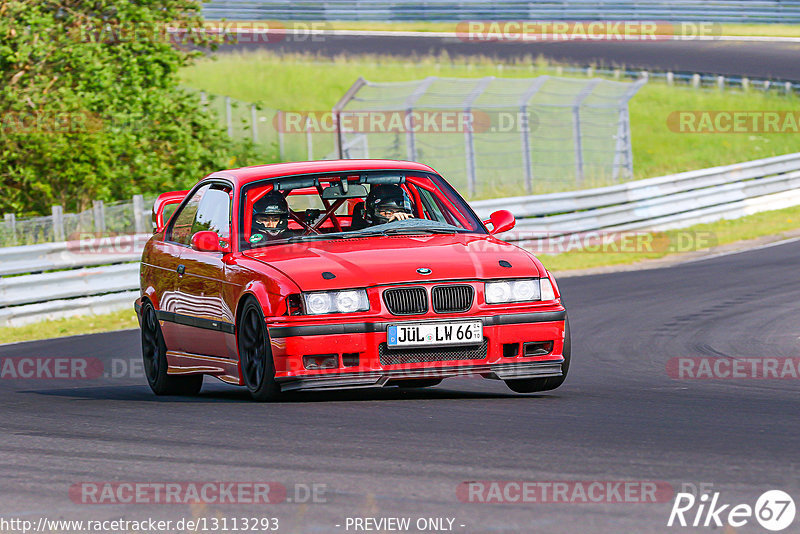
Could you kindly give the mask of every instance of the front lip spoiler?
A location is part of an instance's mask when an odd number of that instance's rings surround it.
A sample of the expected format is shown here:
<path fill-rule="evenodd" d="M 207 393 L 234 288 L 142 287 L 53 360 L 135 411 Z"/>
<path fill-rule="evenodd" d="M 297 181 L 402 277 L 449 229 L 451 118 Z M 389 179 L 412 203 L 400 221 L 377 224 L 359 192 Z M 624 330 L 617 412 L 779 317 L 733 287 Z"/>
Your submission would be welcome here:
<path fill-rule="evenodd" d="M 403 316 L 393 320 L 384 319 L 368 322 L 334 323 L 311 324 L 307 325 L 269 327 L 269 334 L 271 338 L 282 338 L 302 336 L 334 335 L 339 334 L 359 334 L 385 332 L 388 325 L 404 321 L 415 322 L 443 320 L 481 320 L 484 326 L 492 326 L 565 321 L 566 311 L 562 309 L 553 311 L 539 311 L 519 313 L 511 313 L 487 316 L 465 314 L 461 316 L 444 319 L 440 318 Z"/>
<path fill-rule="evenodd" d="M 562 376 L 562 365 L 564 358 L 535 362 L 496 364 L 480 364 L 450 367 L 411 369 L 390 369 L 365 373 L 344 373 L 333 375 L 323 375 L 300 377 L 277 378 L 282 391 L 343 389 L 384 387 L 388 381 L 393 379 L 436 378 L 447 378 L 467 375 L 480 374 L 486 378 L 502 380 L 555 377 Z"/>

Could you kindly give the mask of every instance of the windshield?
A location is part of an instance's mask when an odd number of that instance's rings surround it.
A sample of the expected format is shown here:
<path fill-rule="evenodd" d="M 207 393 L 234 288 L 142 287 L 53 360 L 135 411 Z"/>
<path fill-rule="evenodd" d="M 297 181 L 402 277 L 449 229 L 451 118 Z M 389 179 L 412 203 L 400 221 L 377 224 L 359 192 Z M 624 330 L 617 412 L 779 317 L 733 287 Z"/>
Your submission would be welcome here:
<path fill-rule="evenodd" d="M 442 178 L 434 174 L 397 171 L 371 171 L 360 173 L 351 172 L 341 175 L 310 175 L 276 178 L 248 184 L 243 188 L 240 205 L 241 251 L 284 243 L 296 243 L 386 235 L 486 233 L 486 229 L 467 204 Z"/>

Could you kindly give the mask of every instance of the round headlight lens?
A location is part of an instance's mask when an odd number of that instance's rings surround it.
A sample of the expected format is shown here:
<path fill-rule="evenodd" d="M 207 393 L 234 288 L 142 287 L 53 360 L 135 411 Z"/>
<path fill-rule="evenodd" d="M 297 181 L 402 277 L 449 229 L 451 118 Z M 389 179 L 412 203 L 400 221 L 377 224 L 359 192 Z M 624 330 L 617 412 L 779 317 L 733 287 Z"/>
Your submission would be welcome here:
<path fill-rule="evenodd" d="M 531 301 L 536 300 L 537 287 L 532 280 L 524 280 L 513 283 L 513 299 L 516 301 Z"/>
<path fill-rule="evenodd" d="M 315 314 L 320 314 L 329 313 L 331 310 L 331 300 L 329 295 L 324 293 L 317 293 L 315 294 L 308 295 L 306 302 L 310 313 Z"/>
<path fill-rule="evenodd" d="M 336 299 L 337 308 L 339 312 L 346 313 L 355 311 L 360 308 L 360 302 L 359 293 L 355 291 L 342 291 L 337 294 Z"/>
<path fill-rule="evenodd" d="M 487 303 L 496 303 L 509 302 L 511 295 L 511 287 L 509 283 L 505 282 L 497 282 L 495 283 L 490 283 L 486 285 L 486 299 Z"/>

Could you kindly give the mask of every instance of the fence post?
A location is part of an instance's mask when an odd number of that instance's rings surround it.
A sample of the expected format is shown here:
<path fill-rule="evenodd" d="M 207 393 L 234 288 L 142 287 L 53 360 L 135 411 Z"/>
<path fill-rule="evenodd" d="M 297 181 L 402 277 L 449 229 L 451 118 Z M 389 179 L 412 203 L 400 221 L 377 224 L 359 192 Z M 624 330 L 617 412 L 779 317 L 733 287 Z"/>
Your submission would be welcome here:
<path fill-rule="evenodd" d="M 425 94 L 431 85 L 437 78 L 431 76 L 423 80 L 414 90 L 404 102 L 404 107 L 405 111 L 404 118 L 404 126 L 406 129 L 406 137 L 407 159 L 410 161 L 417 161 L 416 141 L 414 128 L 413 113 L 414 106 L 421 96 Z"/>
<path fill-rule="evenodd" d="M 52 208 L 53 236 L 55 242 L 65 241 L 63 211 L 63 207 L 59 205 L 53 205 Z"/>
<path fill-rule="evenodd" d="M 582 141 L 581 136 L 580 109 L 583 101 L 593 90 L 601 80 L 597 79 L 591 81 L 584 86 L 574 100 L 572 112 L 573 116 L 573 132 L 575 151 L 576 181 L 578 185 L 582 184 L 584 178 Z"/>
<path fill-rule="evenodd" d="M 720 91 L 724 90 L 725 86 L 725 77 L 723 76 L 718 76 L 717 79 L 717 86 Z"/>
<path fill-rule="evenodd" d="M 284 113 L 282 110 L 278 110 L 277 113 L 278 130 L 279 152 L 279 156 L 282 162 L 285 160 L 285 152 L 284 127 Z"/>
<path fill-rule="evenodd" d="M 310 127 L 310 118 L 307 116 L 305 124 L 306 132 L 307 154 L 308 161 L 313 161 L 313 142 L 312 135 Z M 340 147 L 339 157 L 342 158 L 341 151 Z"/>
<path fill-rule="evenodd" d="M 788 81 L 786 82 L 785 83 L 785 93 L 788 95 L 792 93 L 792 83 Z"/>
<path fill-rule="evenodd" d="M 16 231 L 16 218 L 14 213 L 5 213 L 4 216 L 4 221 L 12 236 L 13 243 L 16 244 L 17 240 Z"/>
<path fill-rule="evenodd" d="M 485 77 L 480 80 L 472 91 L 466 98 L 463 103 L 465 115 L 468 119 L 468 123 L 464 127 L 467 179 L 468 192 L 470 196 L 475 196 L 477 188 L 477 175 L 474 144 L 474 121 L 472 118 L 472 106 L 479 96 L 483 93 L 486 88 L 496 77 Z"/>
<path fill-rule="evenodd" d="M 233 138 L 233 130 L 232 109 L 231 98 L 226 96 L 225 99 L 226 119 L 228 137 Z"/>
<path fill-rule="evenodd" d="M 537 78 L 525 92 L 520 99 L 520 116 L 521 138 L 523 158 L 523 164 L 525 172 L 525 186 L 527 194 L 532 194 L 533 190 L 533 166 L 531 154 L 529 112 L 528 108 L 529 102 L 542 86 L 550 77 L 546 75 Z"/>
<path fill-rule="evenodd" d="M 93 200 L 93 208 L 94 228 L 96 232 L 100 232 L 102 233 L 106 231 L 105 215 L 104 202 L 101 200 Z"/>
<path fill-rule="evenodd" d="M 749 78 L 745 77 L 744 76 L 741 80 L 741 84 L 743 91 L 747 92 L 749 89 Z"/>
<path fill-rule="evenodd" d="M 134 225 L 135 229 L 135 233 L 139 234 L 145 232 L 144 223 L 144 204 L 142 195 L 134 195 L 133 198 Z"/>
<path fill-rule="evenodd" d="M 254 144 L 258 144 L 257 116 L 256 106 L 251 104 L 251 117 L 252 139 Z"/>
<path fill-rule="evenodd" d="M 692 84 L 693 88 L 699 88 L 701 79 L 699 74 L 696 73 L 692 75 Z"/>

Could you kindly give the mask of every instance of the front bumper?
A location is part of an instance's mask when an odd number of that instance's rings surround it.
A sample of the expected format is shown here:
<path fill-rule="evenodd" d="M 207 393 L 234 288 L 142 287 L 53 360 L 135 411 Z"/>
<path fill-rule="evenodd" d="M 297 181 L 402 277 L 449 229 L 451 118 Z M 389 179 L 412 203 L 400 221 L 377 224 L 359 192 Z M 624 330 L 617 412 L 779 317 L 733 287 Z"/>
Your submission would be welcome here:
<path fill-rule="evenodd" d="M 302 389 L 331 389 L 373 387 L 382 387 L 391 381 L 407 379 L 445 378 L 468 375 L 479 375 L 485 378 L 504 380 L 562 376 L 565 309 L 559 306 L 548 310 L 480 316 L 437 317 L 438 320 L 481 320 L 487 345 L 485 357 L 467 359 L 459 358 L 396 364 L 381 363 L 379 346 L 386 342 L 387 325 L 406 321 L 419 322 L 431 318 L 409 318 L 360 322 L 299 324 L 275 323 L 268 325 L 276 372 L 275 376 L 283 391 Z M 510 357 L 504 350 L 505 345 L 518 343 L 521 350 L 527 342 L 552 342 L 550 353 L 534 356 L 526 356 L 521 352 Z M 304 368 L 303 355 L 337 355 L 337 368 L 311 370 Z M 357 364 L 345 366 L 347 356 Z"/>

